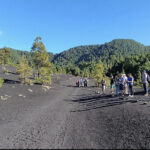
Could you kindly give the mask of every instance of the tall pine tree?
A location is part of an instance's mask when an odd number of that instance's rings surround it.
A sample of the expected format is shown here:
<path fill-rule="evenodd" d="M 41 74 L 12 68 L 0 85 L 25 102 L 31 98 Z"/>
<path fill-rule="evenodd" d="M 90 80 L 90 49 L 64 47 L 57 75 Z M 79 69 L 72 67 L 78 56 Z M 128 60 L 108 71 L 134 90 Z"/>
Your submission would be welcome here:
<path fill-rule="evenodd" d="M 38 76 L 39 77 L 35 78 L 38 83 L 45 84 L 50 84 L 51 82 L 51 78 L 50 74 L 52 71 L 52 65 L 49 61 L 49 56 L 43 43 L 41 40 L 42 40 L 41 37 L 38 36 L 34 41 L 33 45 L 31 49 L 33 61 L 36 69 L 37 69 L 38 75 Z"/>

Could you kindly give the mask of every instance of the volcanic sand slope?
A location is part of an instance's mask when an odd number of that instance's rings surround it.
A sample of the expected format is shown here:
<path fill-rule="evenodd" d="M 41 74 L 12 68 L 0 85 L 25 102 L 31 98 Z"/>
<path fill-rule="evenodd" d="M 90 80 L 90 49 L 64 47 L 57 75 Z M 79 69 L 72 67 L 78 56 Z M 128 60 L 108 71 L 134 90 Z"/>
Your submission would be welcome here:
<path fill-rule="evenodd" d="M 18 77 L 13 69 L 9 75 L 3 75 L 1 70 L 0 72 L 0 76 L 5 78 L 5 82 L 3 86 L 0 90 L 0 96 L 6 96 L 7 94 L 6 100 L 0 100 L 0 148 L 25 148 L 23 149 L 32 148 L 98 148 L 150 148 L 150 113 L 149 109 L 150 109 L 149 97 L 144 97 L 141 89 L 137 89 L 134 98 L 122 97 L 112 97 L 109 94 L 109 88 L 107 88 L 107 95 L 98 94 L 96 91 L 102 91 L 94 86 L 93 80 L 89 80 L 89 87 L 86 88 L 82 87 L 79 88 L 74 86 L 76 80 L 80 78 L 69 75 L 60 75 L 59 78 L 56 76 L 52 76 L 53 83 L 51 86 L 50 90 L 44 91 L 40 85 L 28 86 L 22 85 L 18 82 Z M 146 104 L 142 102 L 148 102 Z"/>

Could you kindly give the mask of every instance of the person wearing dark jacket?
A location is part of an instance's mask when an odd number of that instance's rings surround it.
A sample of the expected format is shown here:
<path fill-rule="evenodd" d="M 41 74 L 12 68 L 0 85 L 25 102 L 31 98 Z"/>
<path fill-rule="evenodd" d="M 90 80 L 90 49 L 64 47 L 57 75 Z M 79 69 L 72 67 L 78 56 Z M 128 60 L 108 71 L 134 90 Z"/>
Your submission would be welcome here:
<path fill-rule="evenodd" d="M 144 91 L 144 96 L 148 96 L 148 75 L 145 70 L 143 70 L 142 74 L 142 78 L 141 76 L 143 85 Z"/>

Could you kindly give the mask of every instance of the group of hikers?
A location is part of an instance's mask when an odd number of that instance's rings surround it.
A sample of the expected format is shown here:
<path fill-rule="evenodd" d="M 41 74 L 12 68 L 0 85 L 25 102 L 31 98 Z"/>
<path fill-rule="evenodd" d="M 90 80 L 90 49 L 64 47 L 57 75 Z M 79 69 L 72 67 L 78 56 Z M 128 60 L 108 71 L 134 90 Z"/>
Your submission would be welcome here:
<path fill-rule="evenodd" d="M 114 78 L 113 75 L 110 79 L 110 90 L 112 95 L 120 95 L 124 96 L 125 95 L 130 95 L 128 96 L 133 97 L 134 95 L 133 84 L 134 86 L 134 78 L 130 72 L 128 75 L 124 74 L 120 74 L 115 76 Z M 146 71 L 144 70 L 143 70 L 141 78 L 144 90 L 144 96 L 148 96 L 148 85 L 150 81 L 150 77 Z M 86 87 L 88 86 L 88 82 L 87 78 L 83 79 L 81 77 L 81 79 L 76 81 L 76 86 L 78 87 L 82 87 L 82 86 Z M 105 94 L 106 85 L 106 81 L 105 78 L 103 78 L 100 83 L 102 89 L 102 93 Z"/>
<path fill-rule="evenodd" d="M 88 86 L 88 81 L 85 77 L 85 79 L 81 79 L 76 81 L 76 86 L 79 87 L 83 86 L 86 87 Z"/>
<path fill-rule="evenodd" d="M 134 94 L 133 88 L 134 78 L 130 72 L 128 75 L 124 74 L 121 74 L 114 77 L 112 76 L 110 79 L 110 86 L 111 94 L 120 95 L 125 96 L 123 95 L 128 95 L 133 98 Z M 147 74 L 145 70 L 143 70 L 141 78 L 143 84 L 144 92 L 144 96 L 148 96 L 148 82 L 150 82 L 150 78 L 148 74 Z M 103 94 L 105 94 L 106 82 L 104 78 L 101 81 L 101 85 Z"/>

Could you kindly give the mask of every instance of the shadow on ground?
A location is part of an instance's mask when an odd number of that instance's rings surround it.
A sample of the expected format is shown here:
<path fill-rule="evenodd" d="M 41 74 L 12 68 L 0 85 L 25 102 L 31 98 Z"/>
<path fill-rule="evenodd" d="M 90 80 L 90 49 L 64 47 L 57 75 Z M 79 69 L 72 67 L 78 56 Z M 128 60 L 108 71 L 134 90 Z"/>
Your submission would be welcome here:
<path fill-rule="evenodd" d="M 4 83 L 9 84 L 20 84 L 20 81 L 8 79 L 4 79 Z"/>
<path fill-rule="evenodd" d="M 113 96 L 109 94 L 107 95 L 78 95 L 78 97 L 72 100 L 66 100 L 74 103 L 78 103 L 81 108 L 81 109 L 73 111 L 70 112 L 77 112 L 88 111 L 94 109 L 98 109 L 112 106 L 121 105 L 129 102 L 130 103 L 135 103 L 139 101 L 149 101 L 149 95 L 148 97 L 144 97 L 143 94 L 145 94 L 141 91 L 137 91 L 139 92 L 135 92 L 134 97 L 122 96 Z"/>

